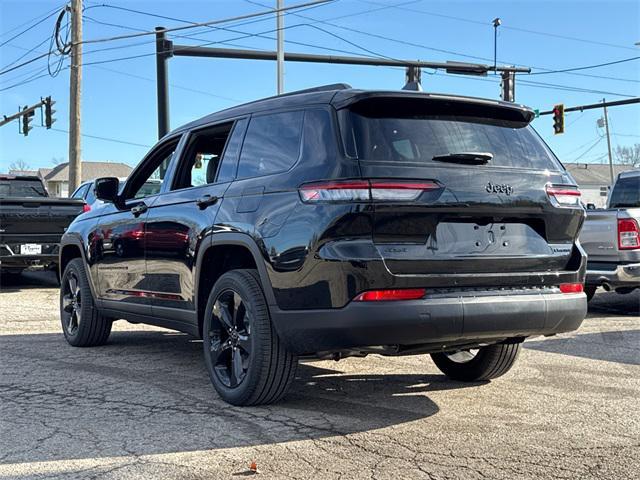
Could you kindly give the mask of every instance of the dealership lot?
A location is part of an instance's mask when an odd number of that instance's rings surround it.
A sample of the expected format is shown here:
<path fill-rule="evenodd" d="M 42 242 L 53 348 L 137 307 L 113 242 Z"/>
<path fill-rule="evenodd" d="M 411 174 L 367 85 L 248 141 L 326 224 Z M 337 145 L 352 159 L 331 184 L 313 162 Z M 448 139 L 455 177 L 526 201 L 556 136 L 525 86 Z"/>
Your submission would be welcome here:
<path fill-rule="evenodd" d="M 118 321 L 107 346 L 89 349 L 72 348 L 63 340 L 58 323 L 58 291 L 52 274 L 28 273 L 19 278 L 1 277 L 0 309 L 0 478 L 223 478 L 252 475 L 247 466 L 254 460 L 263 478 L 596 478 L 632 478 L 640 468 L 640 295 L 598 294 L 579 332 L 527 342 L 521 358 L 509 374 L 489 384 L 464 385 L 445 380 L 427 356 L 396 358 L 373 357 L 302 364 L 290 395 L 282 403 L 268 407 L 235 408 L 220 401 L 211 387 L 201 356 L 201 343 L 183 334 Z"/>

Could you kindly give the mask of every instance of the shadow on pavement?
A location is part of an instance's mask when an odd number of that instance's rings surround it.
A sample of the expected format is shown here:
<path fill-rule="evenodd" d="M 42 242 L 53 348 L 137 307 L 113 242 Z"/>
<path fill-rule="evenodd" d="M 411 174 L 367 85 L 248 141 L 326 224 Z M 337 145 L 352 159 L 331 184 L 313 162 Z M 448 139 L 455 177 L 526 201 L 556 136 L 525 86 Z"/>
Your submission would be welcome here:
<path fill-rule="evenodd" d="M 55 271 L 26 271 L 18 274 L 10 273 L 2 273 L 0 276 L 0 293 L 6 291 L 11 291 L 13 292 L 27 289 L 42 288 L 58 288 L 59 285 Z"/>
<path fill-rule="evenodd" d="M 615 362 L 632 365 L 640 365 L 640 330 L 615 331 L 580 334 L 571 338 L 551 338 L 541 341 L 524 342 L 524 346 L 529 349 L 580 357 L 597 360 Z"/>
<path fill-rule="evenodd" d="M 599 289 L 598 292 L 589 303 L 589 316 L 606 316 L 610 315 L 615 316 L 637 316 L 640 320 L 640 289 L 637 289 L 630 293 L 624 294 L 620 294 L 613 292 L 609 292 Z"/>
<path fill-rule="evenodd" d="M 425 418 L 437 413 L 440 408 L 427 396 L 428 392 L 470 386 L 446 381 L 444 376 L 405 374 L 389 375 L 343 374 L 338 363 L 335 369 L 322 368 L 316 364 L 301 364 L 289 395 L 279 404 L 262 407 L 238 408 L 223 403 L 212 388 L 203 363 L 200 342 L 184 334 L 150 331 L 113 332 L 109 345 L 85 349 L 69 347 L 59 334 L 13 335 L 0 336 L 0 403 L 6 421 L 0 441 L 0 464 L 191 451 L 270 444 L 334 436 L 377 429 Z"/>

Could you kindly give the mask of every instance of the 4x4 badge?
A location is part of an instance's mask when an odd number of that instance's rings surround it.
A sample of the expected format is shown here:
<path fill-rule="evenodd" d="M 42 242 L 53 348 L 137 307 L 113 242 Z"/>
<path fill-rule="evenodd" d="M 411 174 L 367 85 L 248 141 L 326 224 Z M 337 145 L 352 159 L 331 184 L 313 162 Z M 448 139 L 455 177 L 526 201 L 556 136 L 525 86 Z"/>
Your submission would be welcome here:
<path fill-rule="evenodd" d="M 486 191 L 489 193 L 503 193 L 507 195 L 508 197 L 513 192 L 513 188 L 511 185 L 505 184 L 493 184 L 492 182 L 488 182 L 486 186 Z"/>

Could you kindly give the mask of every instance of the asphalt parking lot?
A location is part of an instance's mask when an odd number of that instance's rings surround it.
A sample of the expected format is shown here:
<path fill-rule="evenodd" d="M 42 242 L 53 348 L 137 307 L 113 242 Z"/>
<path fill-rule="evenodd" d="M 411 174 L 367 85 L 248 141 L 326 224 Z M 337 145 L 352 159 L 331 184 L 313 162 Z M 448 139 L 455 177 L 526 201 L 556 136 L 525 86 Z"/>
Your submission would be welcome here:
<path fill-rule="evenodd" d="M 386 359 L 378 356 L 301 364 L 293 390 L 283 403 L 267 407 L 235 408 L 220 401 L 210 385 L 201 357 L 201 343 L 183 334 L 118 321 L 106 347 L 79 349 L 68 346 L 60 333 L 54 276 L 29 272 L 21 277 L 0 278 L 0 478 L 118 478 L 209 479 L 251 476 L 248 466 L 254 460 L 262 478 L 346 478 L 507 479 L 518 478 L 615 479 L 638 478 L 640 455 L 640 295 L 598 294 L 580 331 L 571 334 L 528 341 L 517 365 L 504 377 L 487 384 L 465 385 L 445 380 L 427 356 Z"/>

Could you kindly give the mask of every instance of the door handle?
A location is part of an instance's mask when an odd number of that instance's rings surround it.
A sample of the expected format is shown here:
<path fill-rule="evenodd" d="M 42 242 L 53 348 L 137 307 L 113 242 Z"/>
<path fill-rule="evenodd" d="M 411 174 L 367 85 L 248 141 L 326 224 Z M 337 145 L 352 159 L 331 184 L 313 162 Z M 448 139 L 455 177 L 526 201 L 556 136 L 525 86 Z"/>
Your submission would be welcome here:
<path fill-rule="evenodd" d="M 196 205 L 201 209 L 205 209 L 209 206 L 214 204 L 218 201 L 219 197 L 212 195 L 206 194 L 196 200 Z"/>
<path fill-rule="evenodd" d="M 148 208 L 146 204 L 142 203 L 140 204 L 135 206 L 131 208 L 131 213 L 136 217 L 137 217 L 148 210 Z"/>

